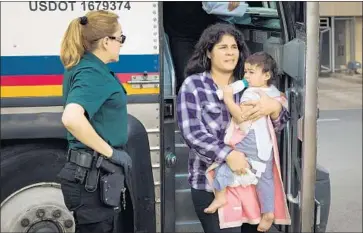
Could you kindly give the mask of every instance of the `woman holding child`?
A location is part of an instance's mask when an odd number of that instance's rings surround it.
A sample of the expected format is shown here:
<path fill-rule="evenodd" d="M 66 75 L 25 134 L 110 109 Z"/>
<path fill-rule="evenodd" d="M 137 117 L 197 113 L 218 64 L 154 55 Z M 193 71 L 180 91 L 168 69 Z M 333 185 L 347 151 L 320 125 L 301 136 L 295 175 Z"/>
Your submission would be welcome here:
<path fill-rule="evenodd" d="M 215 196 L 213 192 L 217 193 L 213 184 L 207 178 L 208 169 L 213 165 L 226 166 L 236 175 L 242 175 L 252 170 L 249 158 L 245 151 L 225 142 L 226 131 L 232 119 L 238 123 L 247 122 L 253 122 L 268 115 L 275 131 L 280 131 L 285 125 L 289 118 L 289 114 L 286 108 L 279 101 L 260 90 L 258 99 L 248 99 L 238 111 L 233 109 L 235 103 L 240 103 L 241 93 L 233 94 L 228 85 L 242 78 L 246 72 L 245 67 L 249 68 L 248 72 L 251 79 L 247 80 L 251 86 L 254 76 L 259 76 L 260 83 L 253 82 L 264 87 L 274 74 L 271 69 L 261 69 L 260 65 L 266 65 L 265 61 L 246 63 L 249 52 L 242 35 L 232 24 L 215 24 L 205 30 L 196 46 L 195 50 L 186 67 L 186 78 L 179 92 L 177 103 L 178 124 L 182 135 L 190 149 L 188 167 L 192 198 L 196 212 L 205 232 L 250 232 L 267 231 L 275 219 L 273 215 L 265 214 L 261 211 L 262 216 L 260 222 L 246 221 L 253 224 L 244 223 L 241 227 L 230 227 L 222 229 L 220 223 L 221 216 L 218 215 L 218 209 L 223 207 L 226 201 Z M 224 89 L 225 100 L 220 100 L 215 92 L 219 89 Z"/>

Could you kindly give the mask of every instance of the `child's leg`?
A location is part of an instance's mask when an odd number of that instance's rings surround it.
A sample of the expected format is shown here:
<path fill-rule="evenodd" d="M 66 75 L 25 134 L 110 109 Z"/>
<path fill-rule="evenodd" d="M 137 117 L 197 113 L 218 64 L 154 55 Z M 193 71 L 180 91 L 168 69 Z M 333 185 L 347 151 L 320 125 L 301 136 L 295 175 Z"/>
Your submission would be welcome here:
<path fill-rule="evenodd" d="M 226 205 L 226 195 L 225 197 L 226 192 L 226 188 L 215 192 L 215 197 L 211 204 L 203 211 L 206 213 L 207 213 L 211 214 L 216 212 L 218 208 L 222 207 L 225 203 Z"/>
<path fill-rule="evenodd" d="M 215 188 L 215 198 L 211 204 L 203 211 L 206 213 L 214 213 L 219 207 L 223 206 L 226 202 L 225 191 L 226 193 L 226 187 L 232 183 L 233 183 L 233 179 L 234 179 L 232 170 L 229 167 L 226 163 L 224 163 L 215 169 L 215 175 L 213 185 L 214 190 Z"/>
<path fill-rule="evenodd" d="M 272 159 L 266 162 L 266 169 L 264 173 L 263 172 L 256 186 L 256 189 L 258 196 L 261 208 L 262 218 L 258 227 L 258 230 L 264 232 L 269 230 L 274 220 L 274 195 L 275 191 L 274 187 L 273 170 L 273 164 Z"/>

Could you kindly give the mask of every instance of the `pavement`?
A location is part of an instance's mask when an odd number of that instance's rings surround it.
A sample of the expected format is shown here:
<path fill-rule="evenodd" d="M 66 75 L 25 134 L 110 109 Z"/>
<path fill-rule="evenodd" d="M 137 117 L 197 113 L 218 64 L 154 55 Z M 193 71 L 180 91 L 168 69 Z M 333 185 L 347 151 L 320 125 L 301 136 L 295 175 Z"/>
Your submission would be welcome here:
<path fill-rule="evenodd" d="M 330 214 L 327 227 L 326 232 L 362 232 L 362 75 L 349 76 L 336 74 L 329 77 L 320 77 L 318 81 L 318 101 L 320 110 L 320 115 L 317 126 L 317 162 L 329 171 L 331 183 L 331 203 Z"/>
<path fill-rule="evenodd" d="M 363 79 L 361 74 L 352 76 L 340 74 L 336 74 L 328 77 L 319 77 L 318 82 L 318 105 L 320 110 L 329 110 L 358 109 L 362 109 L 362 83 Z"/>

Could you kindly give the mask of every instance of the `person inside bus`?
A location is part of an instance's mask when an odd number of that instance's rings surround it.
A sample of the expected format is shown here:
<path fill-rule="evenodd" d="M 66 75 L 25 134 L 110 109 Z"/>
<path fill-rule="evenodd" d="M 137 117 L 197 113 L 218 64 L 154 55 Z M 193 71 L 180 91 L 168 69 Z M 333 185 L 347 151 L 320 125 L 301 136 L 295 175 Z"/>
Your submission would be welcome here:
<path fill-rule="evenodd" d="M 186 78 L 181 87 L 177 99 L 177 113 L 178 125 L 182 136 L 190 149 L 188 165 L 189 176 L 188 180 L 191 187 L 191 193 L 195 211 L 205 232 L 257 232 L 257 225 L 244 224 L 240 227 L 236 227 L 225 229 L 220 229 L 218 213 L 209 214 L 204 212 L 214 199 L 213 189 L 208 182 L 206 175 L 207 168 L 214 163 L 226 163 L 235 174 L 244 174 L 249 166 L 245 154 L 224 143 L 224 134 L 231 117 L 230 116 L 226 104 L 218 98 L 216 91 L 244 76 L 244 63 L 249 52 L 240 31 L 230 24 L 217 23 L 204 30 L 186 67 Z M 244 120 L 253 120 L 258 119 L 262 116 L 270 116 L 275 129 L 280 130 L 285 126 L 290 116 L 289 111 L 273 98 L 267 96 L 257 101 L 249 101 L 244 104 L 253 107 L 242 116 Z M 233 96 L 236 103 L 240 101 L 240 94 L 238 93 Z"/>
<path fill-rule="evenodd" d="M 71 21 L 64 35 L 61 46 L 60 58 L 65 68 L 63 86 L 64 111 L 62 117 L 62 122 L 67 130 L 68 148 L 69 146 L 68 160 L 58 175 L 60 182 L 65 204 L 69 210 L 73 211 L 76 224 L 76 233 L 110 233 L 118 227 L 118 232 L 122 232 L 123 224 L 119 222 L 120 211 L 125 211 L 133 207 L 129 205 L 126 210 L 114 207 L 104 203 L 101 199 L 101 189 L 97 184 L 97 179 L 88 179 L 95 166 L 93 162 L 86 165 L 86 161 L 90 161 L 95 151 L 103 158 L 123 168 L 126 182 L 127 184 L 132 165 L 131 157 L 124 151 L 128 136 L 127 96 L 124 88 L 115 75 L 111 72 L 106 64 L 112 62 L 117 62 L 119 58 L 119 52 L 124 43 L 126 38 L 118 21 L 118 15 L 105 11 L 93 11 Z M 97 169 L 100 175 L 99 179 L 108 173 Z M 95 186 L 94 190 L 87 189 L 86 184 Z M 131 197 L 132 195 L 131 187 L 127 187 Z M 85 166 L 90 166 L 89 171 L 85 170 Z"/>
<path fill-rule="evenodd" d="M 246 14 L 247 10 L 249 6 L 247 2 L 242 1 L 238 2 L 221 2 L 217 1 L 215 2 L 209 1 L 205 1 L 201 4 L 203 4 L 203 8 L 208 14 L 212 14 L 217 16 L 222 21 L 237 25 L 239 24 L 243 25 L 244 24 L 250 24 L 251 22 L 251 18 L 249 14 Z"/>
<path fill-rule="evenodd" d="M 165 1 L 163 4 L 164 29 L 168 37 L 172 58 L 173 60 L 176 78 L 176 92 L 178 92 L 185 77 L 184 72 L 187 62 L 190 57 L 199 38 L 204 29 L 218 21 L 218 16 L 211 14 L 207 14 L 202 7 L 202 2 L 198 1 L 189 1 L 185 2 L 173 1 Z M 230 2 L 228 8 L 231 11 L 239 5 L 239 2 Z"/>
<path fill-rule="evenodd" d="M 277 74 L 277 65 L 273 58 L 265 52 L 258 52 L 248 57 L 245 62 L 245 73 L 244 77 L 248 83 L 248 89 L 244 91 L 239 104 L 234 102 L 233 94 L 233 90 L 231 86 L 226 86 L 223 90 L 223 100 L 232 116 L 231 120 L 226 131 L 224 142 L 233 146 L 237 150 L 245 154 L 249 162 L 250 167 L 245 175 L 239 176 L 235 175 L 226 163 L 215 168 L 215 175 L 213 183 L 213 187 L 215 191 L 215 199 L 205 211 L 207 213 L 213 213 L 227 202 L 226 195 L 226 190 L 227 186 L 233 187 L 241 185 L 245 187 L 252 184 L 256 185 L 257 194 L 261 208 L 262 217 L 258 227 L 258 231 L 265 232 L 269 230 L 274 220 L 274 204 L 275 200 L 274 195 L 275 191 L 274 182 L 273 163 L 274 159 L 273 144 L 270 135 L 270 131 L 267 117 L 262 117 L 256 121 L 244 121 L 241 117 L 245 111 L 248 111 L 249 107 L 242 104 L 249 100 L 256 100 L 260 99 L 260 95 L 266 95 L 275 98 L 279 101 L 286 107 L 286 98 L 272 83 Z"/>

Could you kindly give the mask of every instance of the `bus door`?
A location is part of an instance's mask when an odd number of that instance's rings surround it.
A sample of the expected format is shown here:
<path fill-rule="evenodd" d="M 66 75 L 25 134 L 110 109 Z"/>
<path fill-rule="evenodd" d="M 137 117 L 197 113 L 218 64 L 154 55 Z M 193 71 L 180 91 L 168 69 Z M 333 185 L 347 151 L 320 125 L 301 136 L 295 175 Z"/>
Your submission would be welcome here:
<path fill-rule="evenodd" d="M 283 175 L 292 224 L 284 229 L 285 232 L 301 232 L 301 197 L 302 177 L 309 174 L 303 174 L 302 170 L 303 150 L 303 127 L 305 110 L 306 82 L 306 28 L 310 25 L 306 25 L 307 19 L 306 6 L 306 2 L 277 2 L 280 6 L 282 24 L 285 32 L 283 39 L 284 43 L 282 54 L 283 59 L 281 64 L 285 77 L 284 83 L 285 89 L 285 93 L 289 102 L 289 108 L 291 115 L 291 119 L 288 124 L 281 137 L 281 145 L 283 153 L 282 165 Z M 314 228 L 314 232 L 325 232 L 329 215 L 330 203 L 330 179 L 328 171 L 317 164 L 316 170 L 315 193 Z M 310 135 L 312 138 L 316 135 Z"/>
<path fill-rule="evenodd" d="M 304 113 L 303 103 L 305 76 L 305 16 L 303 3 L 273 2 L 254 2 L 247 12 L 251 17 L 251 23 L 244 25 L 235 25 L 243 32 L 247 44 L 251 52 L 266 51 L 274 57 L 279 67 L 280 78 L 277 84 L 278 88 L 285 93 L 288 99 L 291 113 L 291 119 L 285 130 L 278 136 L 281 158 L 282 175 L 292 220 L 291 226 L 275 226 L 273 231 L 286 232 L 299 232 L 300 220 L 299 192 L 300 188 L 302 145 L 301 129 L 302 117 Z M 172 60 L 168 43 L 168 37 L 160 26 L 161 82 L 161 89 L 160 134 L 161 194 L 161 211 L 160 215 L 161 225 L 161 232 L 203 232 L 201 225 L 195 213 L 188 182 L 188 149 L 176 125 L 176 106 L 175 77 Z M 316 195 L 318 203 L 325 202 L 324 206 L 318 204 L 320 216 L 316 218 L 321 232 L 325 230 L 330 203 L 330 185 L 328 173 L 318 166 L 317 172 Z M 162 9 L 162 2 L 158 6 Z"/>

